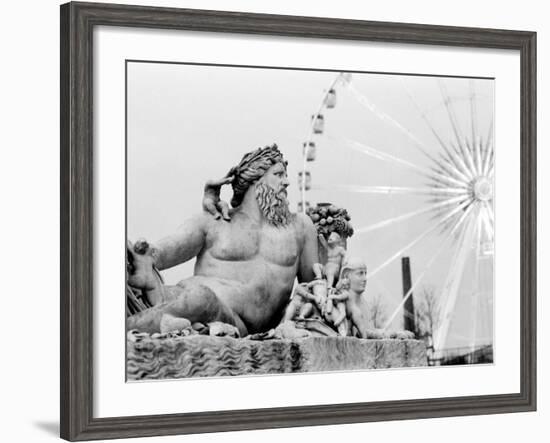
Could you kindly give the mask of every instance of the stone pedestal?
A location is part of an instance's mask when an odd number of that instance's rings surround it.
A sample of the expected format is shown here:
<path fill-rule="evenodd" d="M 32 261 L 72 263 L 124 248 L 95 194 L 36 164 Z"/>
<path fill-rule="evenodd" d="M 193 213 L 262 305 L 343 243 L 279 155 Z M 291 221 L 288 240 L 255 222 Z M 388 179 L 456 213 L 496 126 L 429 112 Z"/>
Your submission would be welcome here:
<path fill-rule="evenodd" d="M 427 366 L 426 349 L 424 343 L 416 340 L 398 340 L 394 339 L 380 340 L 334 337 L 313 337 L 291 340 L 277 340 L 259 341 L 198 335 L 183 337 L 132 336 L 129 332 L 127 343 L 128 360 L 127 365 L 127 377 L 129 381 L 133 380 L 246 375 L 375 369 L 382 368 Z"/>

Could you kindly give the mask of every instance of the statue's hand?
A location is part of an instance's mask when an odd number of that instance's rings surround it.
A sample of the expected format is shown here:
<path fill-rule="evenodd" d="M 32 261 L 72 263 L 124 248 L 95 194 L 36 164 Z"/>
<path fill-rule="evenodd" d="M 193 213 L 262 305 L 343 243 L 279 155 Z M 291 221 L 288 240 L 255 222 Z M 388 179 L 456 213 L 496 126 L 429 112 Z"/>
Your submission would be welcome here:
<path fill-rule="evenodd" d="M 151 249 L 149 243 L 144 239 L 140 239 L 135 242 L 135 243 L 133 247 L 133 252 L 134 252 L 140 255 L 146 255 L 146 254 L 150 255 L 151 253 Z"/>
<path fill-rule="evenodd" d="M 321 307 L 321 314 L 323 318 L 327 318 L 326 317 L 328 313 L 327 308 L 327 303 L 323 303 Z"/>
<path fill-rule="evenodd" d="M 221 216 L 225 220 L 230 220 L 229 211 L 229 205 L 220 199 L 220 193 L 222 185 L 230 184 L 233 180 L 234 176 L 228 176 L 217 180 L 208 180 L 205 185 L 202 205 L 205 211 L 213 215 L 215 219 L 219 219 Z"/>
<path fill-rule="evenodd" d="M 152 251 L 152 249 L 146 240 L 140 239 L 132 245 L 130 241 L 127 244 L 127 275 L 128 283 L 133 287 L 146 290 L 152 290 L 155 286 L 156 280 L 154 270 L 154 257 Z"/>

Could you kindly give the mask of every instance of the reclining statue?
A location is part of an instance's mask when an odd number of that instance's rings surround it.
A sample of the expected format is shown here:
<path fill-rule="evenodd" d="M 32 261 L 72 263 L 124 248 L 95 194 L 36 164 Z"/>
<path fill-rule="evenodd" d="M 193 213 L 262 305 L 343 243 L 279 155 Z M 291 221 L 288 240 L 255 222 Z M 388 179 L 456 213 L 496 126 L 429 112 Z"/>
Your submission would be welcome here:
<path fill-rule="evenodd" d="M 304 214 L 294 214 L 289 211 L 287 196 L 287 164 L 277 146 L 273 145 L 258 149 L 245 155 L 237 166 L 233 167 L 222 180 L 207 182 L 203 203 L 203 212 L 190 218 L 172 235 L 152 244 L 141 241 L 129 248 L 133 265 L 128 276 L 128 282 L 148 295 L 151 307 L 127 318 L 127 328 L 151 333 L 176 328 L 178 324 L 222 322 L 234 325 L 242 336 L 266 331 L 279 324 L 289 300 L 296 276 L 299 282 L 310 282 L 319 272 L 318 264 L 317 232 L 310 218 Z M 163 286 L 154 269 L 164 270 L 196 257 L 194 275 L 184 279 L 174 286 Z M 219 198 L 221 186 L 231 184 L 233 191 L 230 208 Z"/>

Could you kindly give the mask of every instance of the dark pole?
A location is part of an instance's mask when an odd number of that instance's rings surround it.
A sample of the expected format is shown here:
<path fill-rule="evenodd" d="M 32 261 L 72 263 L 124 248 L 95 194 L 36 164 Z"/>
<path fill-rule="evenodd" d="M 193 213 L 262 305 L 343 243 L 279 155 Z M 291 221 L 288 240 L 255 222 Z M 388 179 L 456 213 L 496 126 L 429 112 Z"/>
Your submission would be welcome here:
<path fill-rule="evenodd" d="M 413 294 L 411 293 L 404 305 L 404 329 L 410 331 L 415 332 L 415 314 L 414 309 Z M 403 293 L 405 297 L 410 290 L 412 285 L 411 281 L 411 277 L 410 262 L 409 257 L 402 257 L 402 271 Z"/>

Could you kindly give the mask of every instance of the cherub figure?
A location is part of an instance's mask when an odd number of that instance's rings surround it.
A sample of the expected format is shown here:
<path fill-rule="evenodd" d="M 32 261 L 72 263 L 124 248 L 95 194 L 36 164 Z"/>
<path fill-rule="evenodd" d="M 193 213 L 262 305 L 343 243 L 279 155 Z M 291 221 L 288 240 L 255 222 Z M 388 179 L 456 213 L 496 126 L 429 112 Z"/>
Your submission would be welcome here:
<path fill-rule="evenodd" d="M 309 283 L 300 283 L 295 289 L 292 298 L 287 306 L 281 323 L 291 320 L 298 319 L 304 319 L 312 316 L 316 310 L 315 304 L 318 299 L 315 295 L 309 292 L 313 282 Z"/>
<path fill-rule="evenodd" d="M 328 288 L 333 288 L 335 280 L 340 273 L 342 264 L 346 254 L 346 249 L 341 244 L 341 236 L 334 230 L 329 236 L 327 241 L 322 234 L 319 234 L 319 239 L 321 243 L 327 251 L 327 261 L 324 268 Z"/>
<path fill-rule="evenodd" d="M 330 302 L 331 307 L 331 311 L 325 314 L 325 316 L 334 326 L 337 330 L 340 336 L 348 336 L 350 331 L 350 325 L 347 316 L 346 300 L 348 299 L 348 294 L 346 293 L 341 294 L 334 290 L 332 290 L 328 296 L 327 301 L 327 307 Z"/>
<path fill-rule="evenodd" d="M 346 254 L 346 249 L 341 244 L 341 236 L 335 230 L 328 236 L 328 241 L 324 238 L 323 234 L 319 234 L 319 240 L 323 246 L 327 251 L 327 261 L 324 268 L 325 275 L 329 292 L 331 294 L 336 278 L 340 274 L 342 263 L 344 262 Z M 331 314 L 333 307 L 333 302 L 330 297 L 327 301 L 326 310 L 328 314 Z"/>
<path fill-rule="evenodd" d="M 281 324 L 290 321 L 296 321 L 308 319 L 315 319 L 324 320 L 329 324 L 334 325 L 340 336 L 347 336 L 349 331 L 349 323 L 346 317 L 346 313 L 345 302 L 340 302 L 328 312 L 327 307 L 329 300 L 328 290 L 326 280 L 318 278 L 308 283 L 302 283 L 295 288 L 293 295 L 287 307 Z"/>
<path fill-rule="evenodd" d="M 348 323 L 346 319 L 346 312 L 345 303 L 339 303 L 338 306 L 334 306 L 330 294 L 332 290 L 329 289 L 326 280 L 318 279 L 311 282 L 308 287 L 312 289 L 314 299 L 316 305 L 320 311 L 322 316 L 328 323 L 333 325 L 338 331 L 339 335 L 344 336 L 348 335 Z"/>

